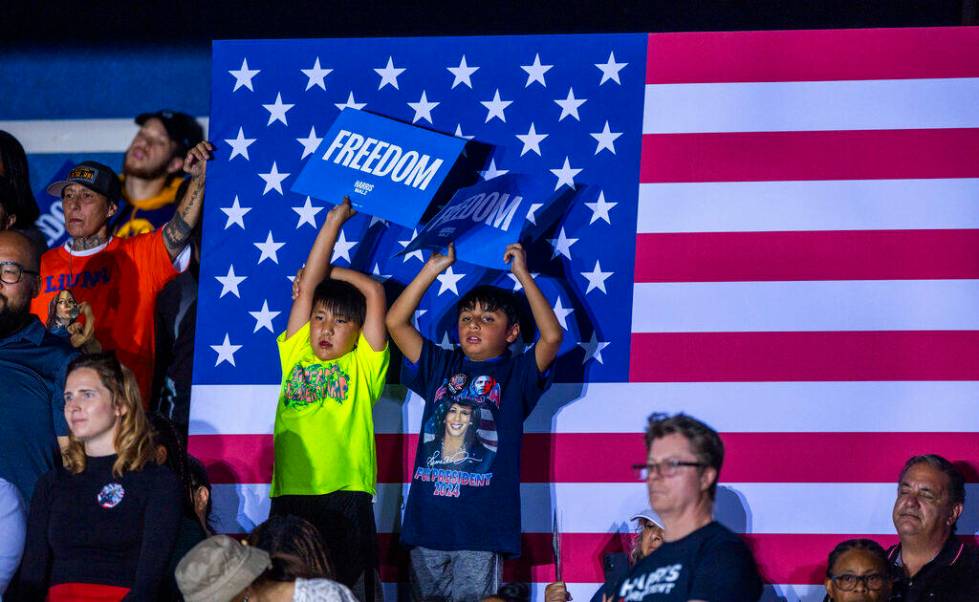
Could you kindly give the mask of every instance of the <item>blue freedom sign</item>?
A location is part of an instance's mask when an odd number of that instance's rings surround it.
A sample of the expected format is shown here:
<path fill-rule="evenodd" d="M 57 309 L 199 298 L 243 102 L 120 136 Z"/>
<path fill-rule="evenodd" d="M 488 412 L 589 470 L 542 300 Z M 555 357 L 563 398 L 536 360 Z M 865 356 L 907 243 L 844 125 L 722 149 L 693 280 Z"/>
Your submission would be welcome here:
<path fill-rule="evenodd" d="M 549 181 L 522 174 L 510 173 L 457 191 L 450 200 L 424 227 L 412 243 L 405 248 L 406 253 L 420 248 L 443 249 L 451 242 L 455 242 L 457 260 L 495 269 L 507 269 L 502 259 L 506 245 L 519 241 L 527 223 L 534 223 L 534 214 L 545 209 L 557 196 L 548 189 Z"/>
<path fill-rule="evenodd" d="M 310 158 L 292 187 L 292 191 L 336 204 L 344 195 L 349 196 L 353 205 L 358 211 L 411 228 L 415 227 L 462 151 L 466 140 L 434 132 L 360 110 L 348 109 L 341 112 L 315 152 Z"/>

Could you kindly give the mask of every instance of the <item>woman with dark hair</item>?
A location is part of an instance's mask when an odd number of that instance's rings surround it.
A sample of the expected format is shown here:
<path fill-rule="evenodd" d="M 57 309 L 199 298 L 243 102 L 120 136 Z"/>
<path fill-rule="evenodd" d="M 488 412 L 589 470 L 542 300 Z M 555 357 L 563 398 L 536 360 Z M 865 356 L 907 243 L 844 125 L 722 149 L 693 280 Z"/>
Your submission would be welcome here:
<path fill-rule="evenodd" d="M 254 529 L 247 539 L 249 545 L 262 549 L 272 555 L 279 554 L 294 556 L 302 562 L 306 575 L 318 578 L 334 578 L 334 572 L 320 534 L 314 525 L 301 517 L 290 515 L 272 516 Z"/>
<path fill-rule="evenodd" d="M 889 571 L 889 564 L 885 550 L 875 541 L 868 539 L 851 539 L 838 544 L 829 555 L 825 583 L 827 593 L 824 602 L 883 602 L 889 599 L 892 582 Z"/>
<path fill-rule="evenodd" d="M 40 212 L 31 188 L 29 170 L 26 154 L 22 145 L 13 135 L 0 129 L 0 179 L 5 179 L 6 183 L 0 185 L 2 208 L 4 220 L 0 224 L 0 230 L 12 228 L 20 231 L 29 237 L 41 254 L 48 249 L 45 237 L 35 226 Z"/>
<path fill-rule="evenodd" d="M 135 376 L 110 353 L 80 356 L 69 364 L 64 392 L 64 413 L 70 429 L 69 442 L 63 454 L 64 468 L 51 471 L 39 480 L 31 501 L 26 546 L 21 572 L 23 599 L 55 602 L 84 599 L 90 601 L 155 600 L 162 583 L 178 529 L 182 505 L 181 487 L 178 478 L 168 469 L 155 463 L 156 447 L 152 431 L 143 411 Z"/>
<path fill-rule="evenodd" d="M 494 454 L 481 444 L 477 432 L 480 424 L 482 409 L 477 401 L 466 397 L 458 397 L 443 401 L 432 414 L 432 433 L 424 448 L 429 468 L 443 468 L 481 473 Z"/>
<path fill-rule="evenodd" d="M 176 570 L 176 579 L 186 602 L 227 602 L 247 600 L 266 602 L 358 602 L 346 586 L 331 580 L 310 575 L 304 562 L 295 556 L 281 553 L 270 554 L 264 550 L 251 545 L 244 545 L 225 535 L 217 535 L 198 544 L 181 560 Z"/>

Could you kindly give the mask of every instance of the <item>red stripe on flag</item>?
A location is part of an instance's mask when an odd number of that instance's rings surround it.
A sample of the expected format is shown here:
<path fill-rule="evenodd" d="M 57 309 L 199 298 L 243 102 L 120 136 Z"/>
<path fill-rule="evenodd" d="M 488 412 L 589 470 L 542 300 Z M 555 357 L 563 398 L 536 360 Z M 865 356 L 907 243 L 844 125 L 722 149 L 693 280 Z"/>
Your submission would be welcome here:
<path fill-rule="evenodd" d="M 638 234 L 636 244 L 635 282 L 725 282 L 748 281 L 850 280 L 961 279 L 979 278 L 979 230 L 896 230 L 685 233 Z"/>
<path fill-rule="evenodd" d="M 865 537 L 879 541 L 885 548 L 898 543 L 897 535 L 805 534 L 748 534 L 742 536 L 753 552 L 763 578 L 767 583 L 786 584 L 818 584 L 823 582 L 827 555 L 837 544 L 847 539 Z M 629 548 L 627 538 L 618 534 L 564 533 L 561 537 L 562 566 L 564 579 L 569 582 L 604 582 L 601 559 L 605 553 L 621 551 Z M 506 562 L 504 566 L 504 580 L 509 581 L 548 583 L 555 580 L 554 561 L 550 533 L 525 533 L 522 537 L 522 552 L 519 558 Z M 395 534 L 380 534 L 379 539 L 382 580 L 388 582 L 408 582 L 407 553 L 399 544 Z M 975 537 L 962 537 L 966 542 L 974 543 Z M 882 512 L 890 513 L 890 508 L 881 508 Z"/>
<path fill-rule="evenodd" d="M 978 380 L 979 378 L 979 331 L 836 331 L 824 332 L 632 333 L 630 379 L 635 382 L 792 381 Z"/>
<path fill-rule="evenodd" d="M 722 474 L 723 482 L 809 483 L 832 482 L 839 483 L 894 482 L 906 459 L 912 455 L 936 453 L 960 463 L 968 482 L 979 482 L 979 472 L 973 463 L 979 456 L 979 433 L 920 433 L 886 432 L 880 433 L 828 432 L 796 433 L 721 433 L 727 452 Z M 524 435 L 521 481 L 525 483 L 620 483 L 637 482 L 631 466 L 644 461 L 647 453 L 641 433 L 577 433 L 551 434 L 535 433 Z M 272 453 L 271 435 L 192 435 L 189 450 L 204 463 L 214 484 L 267 483 L 271 481 L 271 461 L 256 464 L 248 459 Z M 379 467 L 378 483 L 401 483 L 410 480 L 417 435 L 377 435 Z M 875 458 L 874 462 L 851 462 L 854 457 Z"/>
<path fill-rule="evenodd" d="M 758 31 L 754 32 L 649 34 L 646 83 L 663 84 L 686 83 L 804 81 L 967 77 L 979 76 L 979 30 L 973 27 L 800 31 Z"/>
<path fill-rule="evenodd" d="M 640 181 L 644 183 L 671 182 L 762 181 L 939 178 L 979 177 L 979 127 L 937 129 L 706 133 L 692 134 L 648 134 L 643 136 Z"/>

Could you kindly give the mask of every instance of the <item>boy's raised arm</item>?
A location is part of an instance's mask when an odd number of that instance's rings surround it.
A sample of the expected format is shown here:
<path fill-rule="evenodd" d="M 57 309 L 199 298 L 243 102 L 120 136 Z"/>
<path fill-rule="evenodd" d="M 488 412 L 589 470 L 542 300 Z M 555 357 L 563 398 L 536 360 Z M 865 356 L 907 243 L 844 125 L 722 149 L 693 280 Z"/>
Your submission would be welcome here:
<path fill-rule="evenodd" d="M 290 311 L 286 334 L 287 340 L 309 320 L 315 288 L 329 273 L 333 249 L 343 223 L 357 212 L 350 205 L 349 197 L 344 197 L 343 202 L 333 207 L 329 212 L 313 244 L 302 272 L 303 285 L 299 287 Z"/>
<path fill-rule="evenodd" d="M 360 272 L 337 266 L 333 266 L 330 272 L 330 278 L 347 282 L 357 288 L 360 293 L 364 295 L 366 302 L 365 318 L 362 330 L 364 337 L 375 352 L 383 351 L 386 345 L 385 315 L 386 305 L 385 293 L 382 285 L 370 277 Z"/>
<path fill-rule="evenodd" d="M 510 263 L 512 272 L 522 286 L 524 290 L 534 318 L 540 337 L 535 346 L 535 357 L 538 369 L 542 372 L 548 369 L 553 362 L 560 348 L 563 338 L 563 331 L 551 306 L 536 284 L 527 267 L 525 251 L 518 242 L 507 246 L 504 256 L 504 261 Z"/>
<path fill-rule="evenodd" d="M 424 294 L 439 274 L 455 262 L 455 251 L 454 244 L 450 243 L 447 254 L 433 253 L 414 279 L 404 290 L 391 307 L 387 314 L 386 323 L 390 335 L 404 356 L 413 363 L 417 363 L 421 354 L 423 343 L 423 338 L 413 325 L 413 316 Z"/>

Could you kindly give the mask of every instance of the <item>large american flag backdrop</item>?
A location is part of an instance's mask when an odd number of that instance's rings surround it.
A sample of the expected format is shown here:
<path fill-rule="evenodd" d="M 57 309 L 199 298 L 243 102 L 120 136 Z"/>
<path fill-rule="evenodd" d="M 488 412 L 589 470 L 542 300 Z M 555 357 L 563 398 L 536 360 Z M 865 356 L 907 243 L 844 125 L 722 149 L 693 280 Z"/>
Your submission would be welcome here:
<path fill-rule="evenodd" d="M 581 192 L 549 232 L 530 245 L 531 267 L 566 331 L 555 384 L 526 423 L 522 474 L 524 554 L 507 565 L 506 578 L 542 585 L 555 578 L 550 542 L 554 512 L 561 523 L 565 576 L 576 599 L 585 599 L 602 579 L 601 553 L 619 548 L 629 515 L 647 505 L 645 489 L 628 468 L 645 457 L 641 433 L 648 413 L 686 411 L 721 430 L 727 449 L 716 515 L 751 543 L 773 596 L 820 600 L 823 562 L 835 542 L 858 534 L 893 543 L 890 513 L 898 470 L 908 455 L 932 451 L 971 464 L 979 451 L 979 46 L 977 28 L 932 29 L 219 42 L 214 43 L 210 137 L 219 149 L 209 172 L 195 365 L 190 450 L 209 466 L 220 530 L 243 533 L 266 518 L 272 459 L 271 435 L 280 375 L 274 337 L 286 327 L 291 276 L 300 267 L 332 199 L 306 199 L 289 188 L 340 110 L 366 110 L 496 146 L 478 178 L 510 171 L 540 175 Z M 396 532 L 420 424 L 421 401 L 393 383 L 375 409 L 379 466 L 376 510 L 385 581 L 390 589 L 407 578 Z M 384 279 L 391 298 L 417 273 L 426 254 L 398 255 L 414 232 L 361 215 L 345 225 L 333 259 Z M 460 294 L 481 281 L 515 288 L 507 273 L 458 264 L 432 287 L 415 317 L 421 332 L 446 346 L 454 342 L 453 307 Z M 959 533 L 977 532 L 979 491 L 972 484 Z"/>

